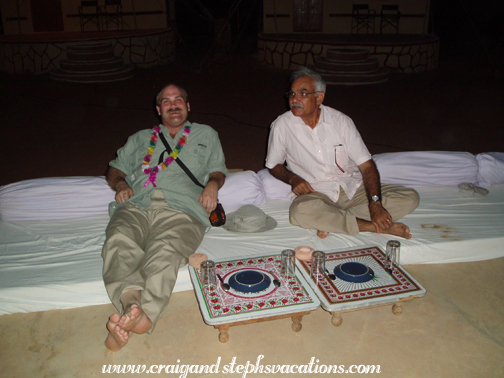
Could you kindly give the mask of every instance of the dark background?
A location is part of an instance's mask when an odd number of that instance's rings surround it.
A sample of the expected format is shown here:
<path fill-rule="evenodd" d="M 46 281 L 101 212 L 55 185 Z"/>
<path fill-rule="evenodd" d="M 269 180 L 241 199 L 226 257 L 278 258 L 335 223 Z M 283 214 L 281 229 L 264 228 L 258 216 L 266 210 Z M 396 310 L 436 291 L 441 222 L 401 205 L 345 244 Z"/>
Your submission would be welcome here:
<path fill-rule="evenodd" d="M 264 167 L 269 126 L 276 117 L 288 109 L 284 95 L 289 85 L 288 80 L 290 72 L 259 64 L 257 57 L 257 32 L 261 27 L 261 1 L 244 1 L 237 14 L 230 18 L 232 49 L 226 50 L 213 45 L 215 32 L 210 22 L 201 15 L 202 10 L 189 9 L 195 1 L 177 1 L 179 44 L 175 63 L 148 69 L 137 69 L 134 78 L 122 82 L 99 84 L 76 84 L 53 81 L 48 75 L 11 75 L 0 72 L 0 149 L 3 163 L 0 167 L 0 185 L 31 178 L 66 176 L 103 176 L 108 163 L 130 135 L 140 129 L 153 127 L 159 121 L 154 110 L 154 95 L 167 83 L 174 82 L 186 88 L 189 93 L 191 107 L 190 120 L 211 125 L 218 131 L 223 145 L 228 167 L 258 171 Z M 502 1 L 453 1 L 432 1 L 431 31 L 440 37 L 440 61 L 437 70 L 414 74 L 392 74 L 389 81 L 381 84 L 361 86 L 329 86 L 324 103 L 349 115 L 355 122 L 371 153 L 419 150 L 467 151 L 473 153 L 504 150 L 503 20 L 504 16 Z M 214 19 L 227 15 L 226 11 L 235 1 L 204 1 Z M 223 5 L 219 10 L 210 7 L 217 3 Z"/>

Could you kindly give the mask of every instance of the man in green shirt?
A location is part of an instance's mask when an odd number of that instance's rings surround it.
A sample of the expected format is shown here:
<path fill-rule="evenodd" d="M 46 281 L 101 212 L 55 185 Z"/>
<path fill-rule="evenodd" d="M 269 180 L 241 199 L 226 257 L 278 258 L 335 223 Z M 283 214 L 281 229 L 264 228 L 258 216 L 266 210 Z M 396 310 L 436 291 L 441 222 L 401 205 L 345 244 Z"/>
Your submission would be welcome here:
<path fill-rule="evenodd" d="M 116 159 L 110 162 L 106 180 L 116 193 L 115 200 L 111 207 L 111 219 L 106 231 L 106 239 L 102 254 L 104 260 L 103 275 L 107 291 L 118 312 L 110 316 L 107 326 L 109 333 L 105 342 L 106 347 L 115 351 L 126 345 L 131 332 L 140 334 L 152 332 L 158 317 L 167 305 L 176 281 L 178 269 L 188 263 L 188 258 L 199 246 L 206 230 L 210 225 L 209 214 L 216 208 L 219 188 L 223 185 L 227 173 L 224 156 L 217 132 L 208 126 L 189 122 L 187 118 L 190 107 L 185 90 L 171 83 L 159 92 L 156 99 L 156 107 L 162 123 L 151 130 L 142 130 L 131 136 L 123 148 L 118 150 Z M 201 183 L 206 183 L 204 189 L 196 185 L 176 162 L 178 157 Z M 172 151 L 167 151 L 161 140 L 160 134 L 164 135 Z"/>

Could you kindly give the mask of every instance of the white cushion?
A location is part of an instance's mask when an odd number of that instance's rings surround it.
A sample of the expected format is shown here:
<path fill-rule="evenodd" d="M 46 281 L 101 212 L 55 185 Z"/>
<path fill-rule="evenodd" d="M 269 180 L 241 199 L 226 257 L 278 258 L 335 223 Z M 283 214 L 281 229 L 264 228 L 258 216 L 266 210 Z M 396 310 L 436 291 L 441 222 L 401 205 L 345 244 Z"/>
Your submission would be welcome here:
<path fill-rule="evenodd" d="M 396 184 L 411 187 L 452 186 L 457 186 L 461 183 L 477 183 L 478 163 L 474 155 L 467 152 L 425 151 L 414 151 L 412 152 L 384 153 L 372 156 L 378 167 L 382 183 Z"/>
<path fill-rule="evenodd" d="M 225 211 L 228 212 L 236 210 L 244 205 L 251 204 L 257 206 L 259 206 L 265 203 L 266 199 L 262 184 L 256 173 L 252 171 L 244 171 L 242 172 L 236 172 L 228 174 L 224 184 L 219 191 L 219 200 L 223 206 Z"/>
<path fill-rule="evenodd" d="M 477 179 L 478 185 L 482 187 L 489 187 L 493 185 L 500 184 L 504 183 L 504 152 L 489 152 L 487 153 L 481 153 L 475 156 L 478 162 L 479 168 Z"/>
<path fill-rule="evenodd" d="M 97 215 L 108 214 L 108 204 L 114 200 L 115 193 L 107 184 L 104 177 L 60 177 L 58 178 L 44 178 L 28 180 L 7 185 L 0 187 L 0 218 L 6 222 L 36 220 L 47 220 L 76 218 Z"/>
<path fill-rule="evenodd" d="M 265 194 L 267 199 L 276 200 L 276 199 L 283 200 L 291 200 L 293 195 L 291 191 L 291 186 L 279 180 L 272 176 L 268 169 L 263 169 L 258 172 L 258 175 L 263 185 Z"/>
<path fill-rule="evenodd" d="M 58 178 L 44 178 L 28 180 L 7 185 L 0 187 L 0 218 L 7 222 L 34 220 L 48 220 L 78 218 L 97 215 L 108 214 L 108 204 L 114 201 L 115 193 L 107 184 L 104 177 L 60 177 Z M 262 184 L 256 173 L 252 171 L 229 173 L 223 186 L 219 191 L 219 199 L 226 211 L 233 211 L 247 204 L 262 205 L 266 200 Z"/>

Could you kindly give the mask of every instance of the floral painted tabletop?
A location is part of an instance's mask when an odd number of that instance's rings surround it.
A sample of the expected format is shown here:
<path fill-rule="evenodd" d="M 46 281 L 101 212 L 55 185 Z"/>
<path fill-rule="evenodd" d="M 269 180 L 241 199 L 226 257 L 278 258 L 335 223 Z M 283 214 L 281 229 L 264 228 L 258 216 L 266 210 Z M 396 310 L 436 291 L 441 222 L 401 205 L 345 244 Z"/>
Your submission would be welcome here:
<path fill-rule="evenodd" d="M 343 310 L 368 306 L 381 303 L 391 303 L 410 296 L 424 296 L 426 291 L 401 265 L 394 265 L 393 273 L 388 273 L 384 268 L 385 254 L 377 245 L 355 249 L 326 252 L 326 269 L 332 273 L 337 266 L 346 262 L 360 262 L 373 270 L 375 276 L 370 281 L 358 283 L 345 281 L 337 277 L 333 281 L 327 276 L 320 277 L 318 286 L 310 276 L 311 261 L 298 261 L 299 268 L 317 294 L 322 303 L 323 308 L 329 311 Z"/>
<path fill-rule="evenodd" d="M 200 270 L 189 266 L 191 278 L 205 323 L 212 325 L 230 323 L 250 319 L 314 310 L 320 306 L 320 302 L 311 287 L 299 272 L 283 276 L 281 272 L 281 264 L 280 255 L 270 255 L 268 256 L 256 256 L 234 260 L 216 261 L 216 273 L 220 275 L 225 283 L 229 282 L 230 278 L 237 273 L 248 270 L 258 271 L 268 277 L 271 283 L 266 289 L 256 293 L 244 293 L 231 288 L 227 290 L 223 289 L 221 284 L 217 279 L 217 284 L 210 287 L 203 286 L 201 282 Z M 277 278 L 280 282 L 280 286 L 276 287 L 272 282 Z"/>

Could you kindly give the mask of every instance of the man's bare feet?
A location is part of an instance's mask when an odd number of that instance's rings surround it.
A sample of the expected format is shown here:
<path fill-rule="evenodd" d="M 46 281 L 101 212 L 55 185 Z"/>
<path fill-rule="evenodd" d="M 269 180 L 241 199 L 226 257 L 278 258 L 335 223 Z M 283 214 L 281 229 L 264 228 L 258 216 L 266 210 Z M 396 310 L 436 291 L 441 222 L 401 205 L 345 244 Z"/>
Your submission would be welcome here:
<path fill-rule="evenodd" d="M 388 229 L 384 229 L 380 230 L 380 233 L 393 235 L 401 237 L 407 239 L 411 239 L 412 237 L 409 227 L 402 223 L 394 222 Z M 375 232 L 376 234 L 376 229 L 372 222 L 363 220 L 361 219 L 357 219 L 358 224 L 360 232 Z M 317 230 L 317 236 L 322 239 L 324 239 L 328 236 L 329 232 Z"/>
<path fill-rule="evenodd" d="M 324 239 L 328 236 L 329 232 L 317 230 L 317 235 L 319 238 Z"/>
<path fill-rule="evenodd" d="M 407 239 L 411 239 L 412 237 L 409 227 L 402 223 L 396 222 L 392 224 L 392 225 L 389 229 L 383 230 L 382 229 L 382 233 L 390 234 L 393 235 L 401 237 Z"/>
<path fill-rule="evenodd" d="M 125 330 L 140 334 L 146 333 L 152 327 L 152 323 L 148 316 L 146 315 L 138 304 L 133 303 L 125 307 L 125 313 L 121 316 L 119 320 L 118 325 Z"/>
<path fill-rule="evenodd" d="M 141 334 L 148 332 L 152 327 L 152 322 L 149 317 L 145 314 L 140 305 L 140 292 L 135 290 L 136 291 L 129 291 L 123 294 L 120 299 L 124 309 L 124 314 L 121 316 L 117 313 L 110 316 L 107 326 L 109 333 L 105 342 L 106 347 L 113 351 L 118 351 L 127 344 L 129 338 L 130 332 Z"/>
<path fill-rule="evenodd" d="M 129 332 L 120 327 L 118 324 L 120 317 L 118 313 L 111 315 L 107 324 L 107 329 L 110 331 L 105 341 L 105 344 L 107 348 L 113 351 L 117 351 L 127 344 L 129 336 Z"/>
<path fill-rule="evenodd" d="M 393 235 L 401 237 L 407 239 L 411 239 L 412 237 L 409 227 L 402 223 L 397 222 L 393 222 L 389 228 L 380 230 L 380 233 Z M 375 232 L 376 234 L 376 229 L 373 223 L 369 221 L 367 221 L 360 219 L 356 219 L 359 227 L 359 231 L 364 232 Z"/>

